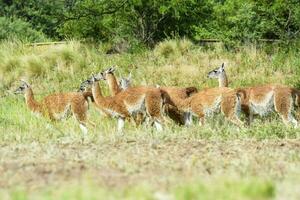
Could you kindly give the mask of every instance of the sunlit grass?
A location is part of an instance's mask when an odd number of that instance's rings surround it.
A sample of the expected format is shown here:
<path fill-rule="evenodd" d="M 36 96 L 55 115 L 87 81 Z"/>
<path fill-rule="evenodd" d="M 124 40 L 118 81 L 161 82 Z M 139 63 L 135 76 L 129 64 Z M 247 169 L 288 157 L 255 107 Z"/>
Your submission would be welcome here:
<path fill-rule="evenodd" d="M 98 199 L 103 196 L 107 199 L 270 199 L 274 198 L 289 199 L 299 199 L 299 193 L 290 191 L 290 185 L 296 185 L 300 178 L 299 167 L 300 162 L 299 151 L 299 128 L 286 127 L 276 114 L 263 118 L 256 118 L 252 126 L 239 128 L 224 119 L 222 115 L 209 119 L 204 126 L 200 126 L 195 118 L 192 127 L 181 127 L 174 124 L 167 124 L 163 132 L 159 133 L 149 125 L 136 126 L 126 121 L 124 134 L 116 133 L 116 120 L 101 116 L 92 103 L 88 112 L 89 120 L 95 123 L 95 127 L 88 125 L 89 137 L 83 139 L 77 121 L 73 118 L 59 122 L 51 122 L 47 119 L 33 115 L 26 106 L 23 95 L 13 95 L 12 91 L 17 87 L 21 78 L 31 83 L 35 96 L 38 101 L 47 95 L 56 92 L 76 91 L 80 83 L 92 74 L 113 65 L 117 65 L 116 76 L 120 77 L 132 73 L 133 85 L 196 86 L 198 89 L 217 86 L 217 82 L 206 78 L 206 73 L 224 62 L 232 88 L 269 83 L 281 83 L 299 87 L 300 83 L 300 57 L 298 52 L 286 52 L 278 50 L 270 54 L 253 46 L 241 48 L 239 52 L 230 52 L 221 48 L 206 48 L 194 45 L 188 40 L 171 40 L 160 43 L 154 50 L 147 50 L 134 54 L 129 53 L 105 55 L 105 46 L 97 46 L 71 41 L 64 45 L 44 47 L 30 47 L 18 42 L 4 42 L 0 44 L 0 81 L 0 172 L 4 173 L 0 183 L 8 187 L 0 190 L 0 199 Z M 112 176 L 97 182 L 99 173 L 108 169 L 114 171 Z M 110 95 L 104 81 L 101 85 L 105 95 Z M 37 173 L 45 167 L 51 175 Z M 81 178 L 91 172 L 93 180 Z M 28 181 L 27 173 L 34 177 Z M 68 179 L 65 183 L 60 177 Z M 49 182 L 42 184 L 44 179 Z"/>

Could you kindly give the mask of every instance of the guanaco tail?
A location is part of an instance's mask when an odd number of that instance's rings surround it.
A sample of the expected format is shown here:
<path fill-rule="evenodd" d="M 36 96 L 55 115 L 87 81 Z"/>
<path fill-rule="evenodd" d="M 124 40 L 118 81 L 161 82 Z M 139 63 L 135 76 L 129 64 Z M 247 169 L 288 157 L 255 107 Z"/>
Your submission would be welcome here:
<path fill-rule="evenodd" d="M 45 117 L 49 117 L 48 118 L 53 121 L 60 120 L 67 118 L 73 114 L 77 120 L 84 135 L 86 135 L 88 131 L 86 125 L 87 121 L 87 117 L 88 103 L 87 98 L 91 98 L 91 93 L 87 92 L 79 93 L 81 92 L 73 92 L 52 94 L 47 96 L 40 102 L 35 100 L 33 91 L 30 85 L 24 81 L 22 81 L 22 84 L 15 90 L 14 94 L 24 94 L 26 104 L 33 113 L 40 114 Z"/>

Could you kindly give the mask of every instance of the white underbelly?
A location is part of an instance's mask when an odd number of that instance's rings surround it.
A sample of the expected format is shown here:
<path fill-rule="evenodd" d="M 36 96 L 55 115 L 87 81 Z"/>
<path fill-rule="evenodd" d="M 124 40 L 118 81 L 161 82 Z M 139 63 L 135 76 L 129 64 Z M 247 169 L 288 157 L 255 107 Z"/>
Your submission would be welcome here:
<path fill-rule="evenodd" d="M 124 102 L 126 107 L 128 111 L 131 115 L 136 115 L 138 113 L 142 113 L 146 111 L 145 99 L 144 96 L 140 98 L 139 101 L 138 100 L 135 104 Z"/>
<path fill-rule="evenodd" d="M 205 106 L 203 109 L 204 115 L 207 116 L 211 116 L 215 114 L 220 112 L 221 102 L 222 98 L 220 95 L 214 102 L 214 103 L 208 106 Z"/>
<path fill-rule="evenodd" d="M 58 120 L 62 120 L 67 118 L 70 117 L 71 113 L 71 106 L 69 103 L 65 108 L 63 112 L 55 113 L 53 113 L 53 115 L 54 119 Z"/>
<path fill-rule="evenodd" d="M 125 116 L 119 115 L 121 114 L 111 109 L 109 109 L 105 108 L 104 111 L 104 112 L 108 114 L 112 117 L 121 117 L 119 116 L 123 117 Z"/>
<path fill-rule="evenodd" d="M 255 102 L 251 101 L 250 104 L 250 110 L 253 114 L 257 114 L 261 116 L 265 116 L 274 111 L 274 94 L 273 92 L 269 92 L 266 96 L 266 97 L 263 101 L 259 102 Z"/>

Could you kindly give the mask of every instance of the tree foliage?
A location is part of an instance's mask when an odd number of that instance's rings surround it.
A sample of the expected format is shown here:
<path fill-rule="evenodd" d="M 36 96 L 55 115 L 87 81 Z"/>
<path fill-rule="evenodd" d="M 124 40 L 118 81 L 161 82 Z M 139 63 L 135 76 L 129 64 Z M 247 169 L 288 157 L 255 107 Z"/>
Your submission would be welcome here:
<path fill-rule="evenodd" d="M 46 40 L 46 36 L 41 32 L 33 29 L 30 23 L 17 19 L 11 18 L 11 19 L 4 17 L 0 17 L 0 40 L 7 39 L 11 39 L 18 38 L 19 40 L 28 41 L 33 41 L 37 42 L 44 41 Z"/>
<path fill-rule="evenodd" d="M 17 18 L 23 21 L 30 23 L 32 28 L 38 31 L 41 31 L 50 38 L 57 39 L 71 38 L 84 39 L 90 39 L 96 41 L 114 41 L 123 40 L 130 41 L 135 40 L 148 45 L 152 45 L 166 38 L 175 37 L 187 37 L 193 40 L 197 40 L 205 38 L 210 38 L 221 39 L 227 41 L 238 41 L 243 42 L 254 41 L 261 38 L 270 39 L 281 39 L 287 41 L 293 40 L 299 38 L 300 23 L 300 5 L 298 0 L 264 0 L 258 1 L 252 0 L 248 1 L 236 0 L 121 0 L 58 0 L 54 1 L 46 0 L 2 0 L 0 3 L 0 14 L 8 19 Z"/>

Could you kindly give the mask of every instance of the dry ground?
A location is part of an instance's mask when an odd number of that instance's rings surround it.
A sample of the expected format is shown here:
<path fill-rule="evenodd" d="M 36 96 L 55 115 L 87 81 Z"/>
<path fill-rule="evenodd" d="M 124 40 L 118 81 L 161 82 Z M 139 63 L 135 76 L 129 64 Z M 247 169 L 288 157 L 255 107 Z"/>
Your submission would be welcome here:
<path fill-rule="evenodd" d="M 35 142 L 20 144 L 1 144 L 0 153 L 0 187 L 8 190 L 17 186 L 23 186 L 28 193 L 50 186 L 58 187 L 70 183 L 80 183 L 86 179 L 92 180 L 96 185 L 106 188 L 113 188 L 117 189 L 146 184 L 152 191 L 167 193 L 177 186 L 195 181 L 199 179 L 204 182 L 219 181 L 223 179 L 238 180 L 252 178 L 271 181 L 276 186 L 276 199 L 284 199 L 299 198 L 300 178 L 300 141 L 284 139 L 276 140 L 266 140 L 260 141 L 255 139 L 231 140 L 206 140 L 202 139 L 196 140 L 181 137 L 169 139 L 165 139 L 153 136 L 151 140 L 138 136 L 134 137 L 118 136 L 107 139 L 103 138 L 93 141 L 82 143 L 80 139 L 66 137 L 56 142 L 43 143 Z"/>

